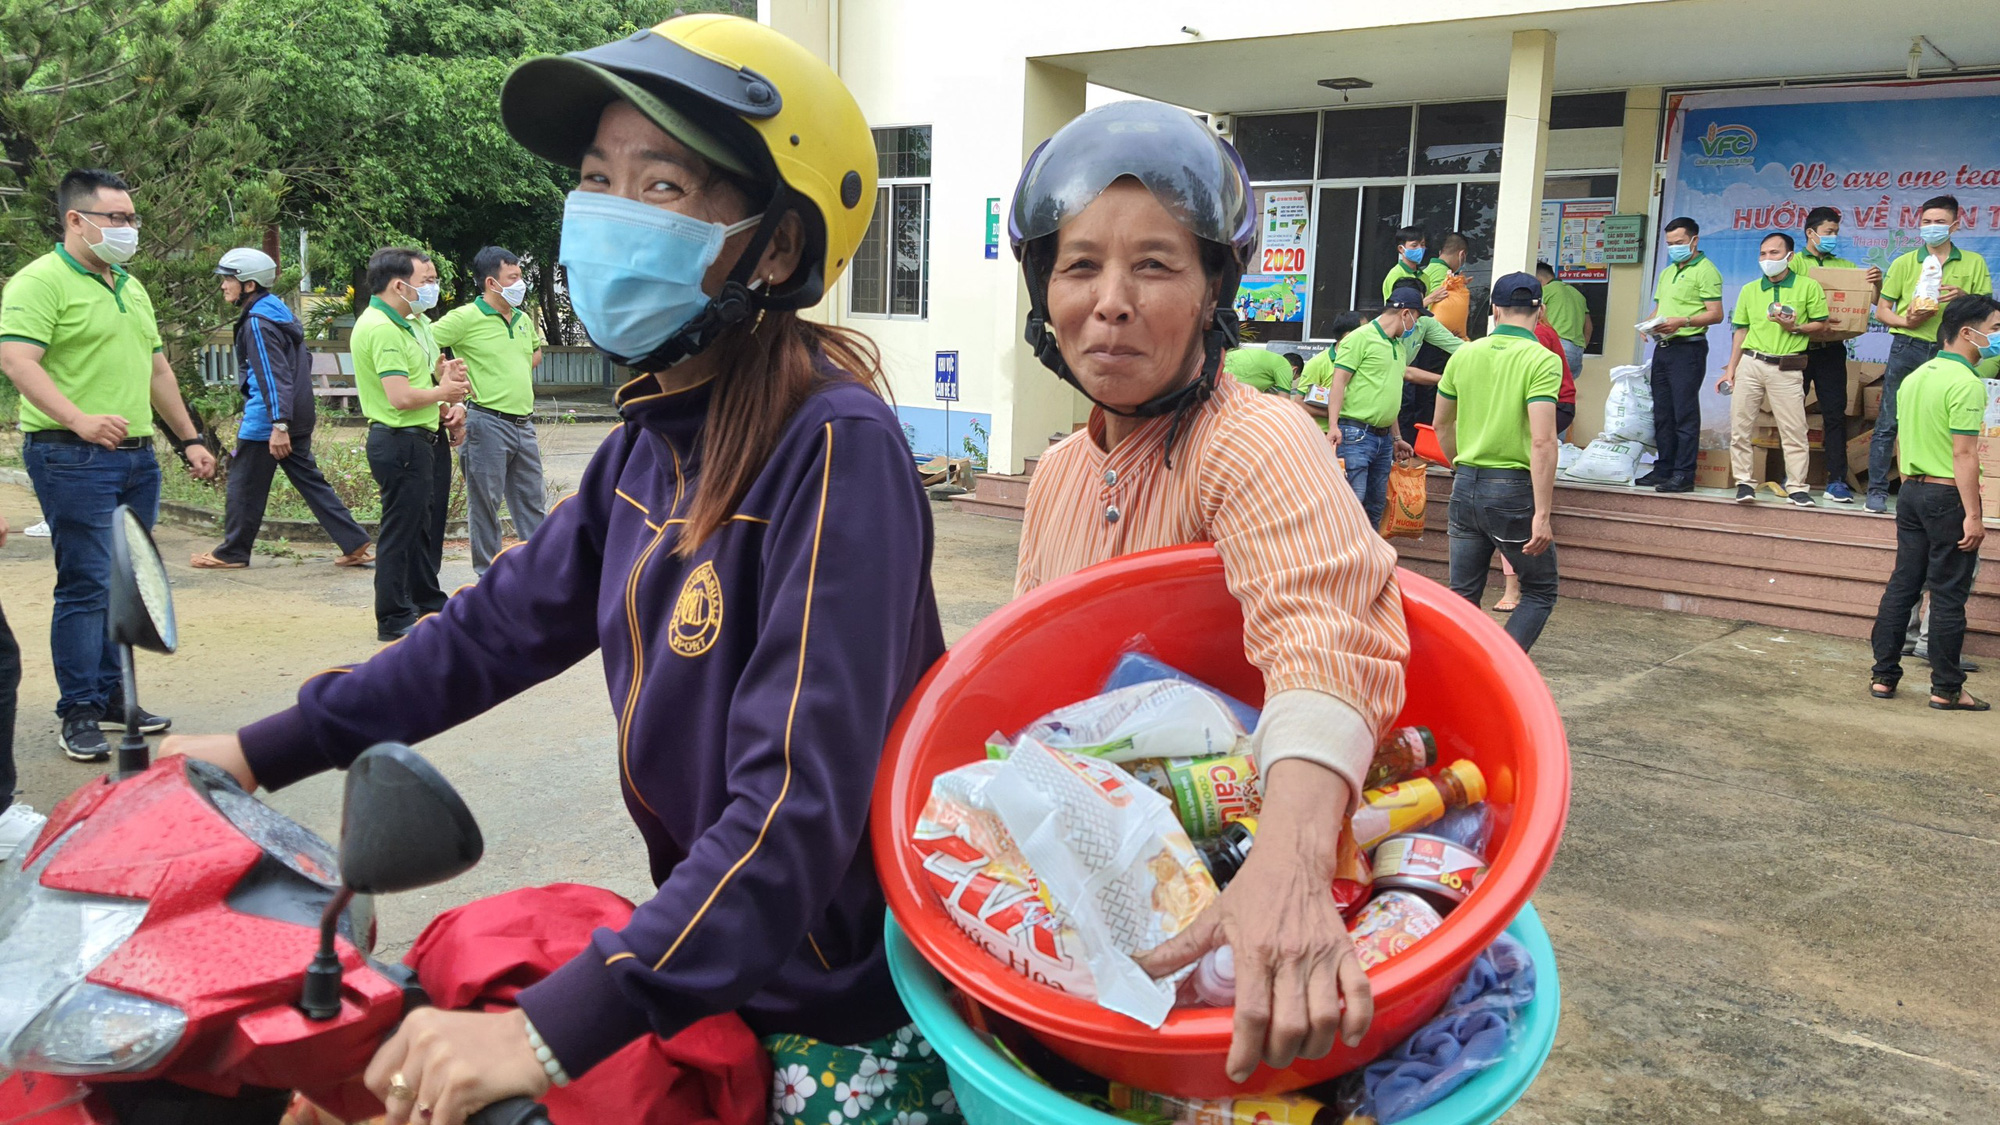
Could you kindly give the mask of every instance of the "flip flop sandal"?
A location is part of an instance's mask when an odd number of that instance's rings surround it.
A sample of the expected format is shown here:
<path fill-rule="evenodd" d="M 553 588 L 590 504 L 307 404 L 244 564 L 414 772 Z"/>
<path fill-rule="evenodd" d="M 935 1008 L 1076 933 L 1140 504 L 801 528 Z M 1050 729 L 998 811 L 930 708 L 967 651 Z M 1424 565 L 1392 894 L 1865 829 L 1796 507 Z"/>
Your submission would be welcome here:
<path fill-rule="evenodd" d="M 1893 699 L 1897 694 L 1897 685 L 1878 682 L 1871 684 L 1871 694 L 1875 699 L 1884 700 Z"/>
<path fill-rule="evenodd" d="M 340 556 L 334 561 L 334 565 L 345 568 L 366 567 L 373 563 L 372 544 L 365 544 L 354 552 Z"/>
<path fill-rule="evenodd" d="M 1503 599 L 1495 604 L 1493 608 L 1495 612 L 1511 612 L 1518 608 L 1519 601 L 1510 602 Z"/>
<path fill-rule="evenodd" d="M 1975 698 L 1966 693 L 1961 692 L 1958 699 L 1948 703 L 1941 703 L 1934 699 L 1930 700 L 1929 706 L 1934 709 L 1949 711 L 1963 711 L 1982 712 L 1991 710 L 1989 703 Z"/>
<path fill-rule="evenodd" d="M 197 569 L 243 569 L 249 567 L 247 562 L 238 563 L 228 562 L 217 558 L 211 553 L 203 553 L 191 557 L 190 566 Z"/>

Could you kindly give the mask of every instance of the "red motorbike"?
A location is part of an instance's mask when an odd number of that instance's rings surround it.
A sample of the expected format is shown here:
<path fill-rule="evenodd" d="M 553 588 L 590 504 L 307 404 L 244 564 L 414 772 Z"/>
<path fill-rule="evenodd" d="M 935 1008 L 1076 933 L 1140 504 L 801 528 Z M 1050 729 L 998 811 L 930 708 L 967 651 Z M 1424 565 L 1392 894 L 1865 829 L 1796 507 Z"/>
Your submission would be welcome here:
<path fill-rule="evenodd" d="M 405 745 L 378 744 L 348 771 L 339 850 L 247 793 L 223 770 L 178 756 L 151 763 L 138 726 L 132 647 L 172 653 L 178 637 L 165 568 L 143 524 L 122 506 L 112 528 L 114 562 L 108 630 L 121 649 L 127 722 L 113 774 L 84 785 L 53 809 L 41 833 L 0 869 L 0 1125 L 275 1125 L 296 1090 L 330 1113 L 352 1121 L 384 1111 L 360 1079 L 374 1052 L 412 1007 L 429 1003 L 411 968 L 372 959 L 374 921 L 365 896 L 412 890 L 470 870 L 484 851 L 480 829 L 461 799 L 433 767 Z M 542 1106 L 516 1097 L 473 1115 L 475 1125 L 548 1125 Z"/>

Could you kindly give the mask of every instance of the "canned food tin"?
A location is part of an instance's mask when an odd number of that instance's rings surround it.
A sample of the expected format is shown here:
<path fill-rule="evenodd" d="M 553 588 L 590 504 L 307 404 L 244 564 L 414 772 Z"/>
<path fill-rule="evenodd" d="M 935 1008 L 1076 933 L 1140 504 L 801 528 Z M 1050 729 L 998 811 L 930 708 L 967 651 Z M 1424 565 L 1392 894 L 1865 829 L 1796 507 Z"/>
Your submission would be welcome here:
<path fill-rule="evenodd" d="M 1479 856 L 1454 841 L 1427 834 L 1411 833 L 1389 837 L 1379 844 L 1374 853 L 1374 886 L 1379 889 L 1398 889 L 1412 891 L 1431 897 L 1448 907 L 1462 903 L 1486 876 L 1487 866 Z"/>
<path fill-rule="evenodd" d="M 1349 929 L 1359 962 L 1364 969 L 1383 963 L 1404 951 L 1442 924 L 1442 917 L 1430 904 L 1416 894 L 1404 891 L 1385 891 L 1365 905 Z"/>

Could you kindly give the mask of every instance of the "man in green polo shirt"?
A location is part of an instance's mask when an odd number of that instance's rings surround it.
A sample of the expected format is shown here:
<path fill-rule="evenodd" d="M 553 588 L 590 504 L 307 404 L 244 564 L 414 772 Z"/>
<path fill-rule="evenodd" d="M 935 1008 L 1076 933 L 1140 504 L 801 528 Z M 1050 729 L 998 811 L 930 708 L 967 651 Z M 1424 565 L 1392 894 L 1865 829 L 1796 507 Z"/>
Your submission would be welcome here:
<path fill-rule="evenodd" d="M 1552 265 L 1538 261 L 1535 273 L 1543 288 L 1543 307 L 1546 321 L 1562 341 L 1565 358 L 1573 379 L 1582 376 L 1584 354 L 1594 326 L 1585 298 L 1575 287 L 1558 279 Z"/>
<path fill-rule="evenodd" d="M 1707 328 L 1722 321 L 1723 280 L 1717 267 L 1699 250 L 1700 227 L 1694 219 L 1684 216 L 1669 221 L 1663 234 L 1668 261 L 1656 282 L 1651 376 L 1657 456 L 1656 468 L 1634 482 L 1661 492 L 1692 492 L 1701 421 L 1699 395 L 1706 380 L 1708 353 Z"/>
<path fill-rule="evenodd" d="M 374 598 L 379 640 L 395 640 L 407 634 L 421 615 L 442 611 L 446 599 L 438 580 L 451 471 L 449 429 L 461 411 L 455 407 L 471 393 L 462 359 L 439 362 L 435 348 L 417 322 L 422 320 L 419 308 L 432 299 L 424 288 L 435 285 L 435 265 L 423 251 L 385 247 L 370 257 L 365 278 L 372 298 L 357 319 L 350 338 L 361 410 L 370 421 L 366 455 L 381 493 L 382 516 L 378 535 Z"/>
<path fill-rule="evenodd" d="M 1436 426 L 1440 447 L 1453 464 L 1455 478 L 1450 507 L 1449 579 L 1452 589 L 1478 606 L 1483 600 L 1493 553 L 1498 549 L 1520 579 L 1521 595 L 1504 628 L 1525 651 L 1533 646 L 1555 605 L 1558 587 L 1557 557 L 1552 534 L 1553 483 L 1557 466 L 1556 407 L 1562 383 L 1562 360 L 1535 338 L 1533 327 L 1541 311 L 1542 286 L 1527 273 L 1512 273 L 1495 281 L 1490 294 L 1496 325 L 1493 334 L 1468 344 L 1451 357 L 1439 386 Z"/>
<path fill-rule="evenodd" d="M 1329 394 L 1334 375 L 1334 364 L 1340 343 L 1354 331 L 1368 323 L 1368 318 L 1358 311 L 1348 310 L 1337 315 L 1328 329 L 1332 345 L 1305 361 L 1295 385 L 1302 397 L 1302 404 L 1323 431 L 1331 433 L 1328 411 Z"/>
<path fill-rule="evenodd" d="M 526 541 L 546 516 L 546 494 L 537 433 L 533 423 L 533 369 L 540 363 L 542 341 L 531 317 L 520 307 L 527 290 L 518 256 L 500 246 L 487 246 L 474 255 L 471 272 L 480 296 L 446 314 L 433 326 L 435 341 L 465 363 L 472 390 L 460 465 L 466 481 L 470 545 L 475 573 L 482 576 L 503 548 L 499 510 L 504 496 L 518 539 Z"/>
<path fill-rule="evenodd" d="M 1752 478 L 1753 438 L 1759 412 L 1768 406 L 1775 419 L 1786 462 L 1786 492 L 1792 504 L 1814 507 L 1807 483 L 1809 456 L 1804 398 L 1805 355 L 1809 334 L 1824 327 L 1829 312 L 1823 288 L 1815 281 L 1790 270 L 1795 244 L 1788 233 L 1772 232 L 1761 241 L 1759 263 L 1764 277 L 1741 287 L 1732 318 L 1735 327 L 1730 358 L 1716 390 L 1731 395 L 1731 461 L 1738 503 L 1755 502 L 1755 483 Z"/>
<path fill-rule="evenodd" d="M 1292 365 L 1283 355 L 1256 345 L 1245 345 L 1230 350 L 1224 358 L 1224 371 L 1246 385 L 1263 393 L 1295 395 Z"/>
<path fill-rule="evenodd" d="M 1387 486 L 1394 459 L 1408 454 L 1409 446 L 1393 431 L 1402 399 L 1403 377 L 1409 358 L 1405 340 L 1414 335 L 1422 307 L 1422 294 L 1414 285 L 1394 289 L 1387 306 L 1373 321 L 1349 334 L 1340 344 L 1327 390 L 1326 411 L 1338 423 L 1329 430 L 1329 438 L 1338 450 L 1350 485 L 1361 502 L 1372 526 L 1379 525 L 1387 504 Z"/>
<path fill-rule="evenodd" d="M 1978 444 L 1986 396 L 1974 365 L 2000 355 L 2000 304 L 1987 294 L 1961 295 L 1947 303 L 1936 319 L 1940 354 L 1912 371 L 1899 386 L 1901 488 L 1897 510 L 1897 557 L 1872 630 L 1872 692 L 1878 699 L 1893 697 L 1902 673 L 1901 658 L 1913 611 L 1926 587 L 1930 592 L 1931 708 L 1943 710 L 1988 710 L 1988 704 L 1964 692 L 1965 671 L 1960 660 L 1966 619 L 1965 612 L 1985 534 L 1979 492 Z"/>
<path fill-rule="evenodd" d="M 0 367 L 19 391 L 23 459 L 52 532 L 57 575 L 49 646 L 59 691 L 60 743 L 71 760 L 93 762 L 110 756 L 99 722 L 120 726 L 125 718 L 119 653 L 106 634 L 114 510 L 128 505 L 149 528 L 157 517 L 162 474 L 153 449 L 153 413 L 164 419 L 196 478 L 210 478 L 216 465 L 186 410 L 174 372 L 165 359 L 151 301 L 143 285 L 122 267 L 138 249 L 140 221 L 126 182 L 106 170 L 79 170 L 63 176 L 56 196 L 64 240 L 11 277 L 0 295 Z M 165 730 L 171 721 L 140 711 L 142 730 Z"/>
<path fill-rule="evenodd" d="M 1992 295 L 1993 289 L 1987 264 L 1981 255 L 1954 245 L 1953 236 L 1960 226 L 1960 205 L 1955 197 L 1947 195 L 1928 199 L 1919 210 L 1919 236 L 1925 246 L 1896 258 L 1883 280 L 1874 316 L 1893 334 L 1885 373 L 1882 406 L 1871 437 L 1867 511 L 1886 512 L 1887 476 L 1896 452 L 1898 385 L 1907 374 L 1937 354 L 1939 347 L 1938 309 L 1964 294 Z M 1936 261 L 1941 268 L 1940 288 L 1936 301 L 1916 298 L 1916 289 L 1927 259 Z"/>
<path fill-rule="evenodd" d="M 1847 454 L 1847 346 L 1844 340 L 1831 337 L 1834 330 L 1830 325 L 1810 333 L 1806 353 L 1805 384 L 1814 391 L 1822 420 L 1824 457 L 1827 476 L 1826 498 L 1839 503 L 1852 503 L 1855 495 L 1847 480 L 1849 473 Z M 1805 246 L 1794 254 L 1790 267 L 1793 273 L 1809 277 L 1824 269 L 1862 269 L 1857 263 L 1840 255 L 1840 213 L 1837 208 L 1822 206 L 1810 210 L 1804 224 Z M 1880 268 L 1866 267 L 1868 285 L 1879 290 L 1883 277 Z"/>
<path fill-rule="evenodd" d="M 1396 238 L 1397 260 L 1383 278 L 1381 289 L 1385 303 L 1398 285 L 1406 282 L 1420 284 L 1424 298 L 1423 306 L 1426 310 L 1444 297 L 1443 287 L 1453 268 L 1439 258 L 1426 259 L 1427 237 L 1420 227 L 1410 226 L 1399 229 Z"/>

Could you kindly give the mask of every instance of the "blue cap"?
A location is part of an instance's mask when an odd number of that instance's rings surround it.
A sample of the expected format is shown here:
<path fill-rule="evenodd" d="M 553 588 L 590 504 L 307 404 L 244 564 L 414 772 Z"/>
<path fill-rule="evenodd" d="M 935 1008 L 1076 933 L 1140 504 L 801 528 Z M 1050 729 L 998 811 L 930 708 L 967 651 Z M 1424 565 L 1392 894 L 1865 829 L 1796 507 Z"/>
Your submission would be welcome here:
<path fill-rule="evenodd" d="M 1493 283 L 1490 292 L 1490 302 L 1493 307 L 1535 308 L 1541 305 L 1543 293 L 1542 285 L 1532 274 L 1516 272 L 1505 275 Z"/>

